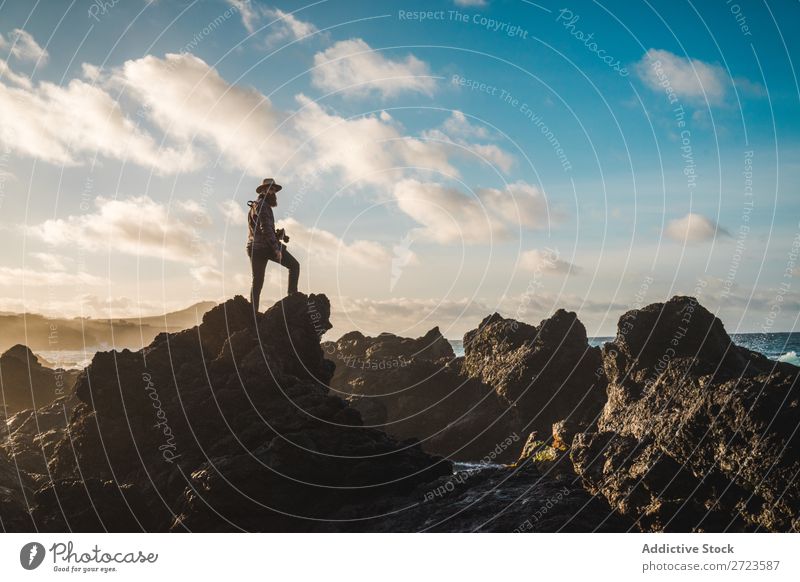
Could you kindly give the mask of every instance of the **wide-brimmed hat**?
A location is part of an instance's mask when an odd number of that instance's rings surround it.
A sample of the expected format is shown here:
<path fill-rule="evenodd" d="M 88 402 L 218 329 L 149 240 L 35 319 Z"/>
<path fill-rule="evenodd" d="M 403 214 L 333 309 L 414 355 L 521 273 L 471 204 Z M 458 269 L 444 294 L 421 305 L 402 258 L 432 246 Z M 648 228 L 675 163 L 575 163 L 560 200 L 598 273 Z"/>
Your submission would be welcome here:
<path fill-rule="evenodd" d="M 263 179 L 263 183 L 256 188 L 256 192 L 260 194 L 267 190 L 268 188 L 273 187 L 276 192 L 281 190 L 282 186 L 276 183 L 274 179 L 270 178 Z"/>

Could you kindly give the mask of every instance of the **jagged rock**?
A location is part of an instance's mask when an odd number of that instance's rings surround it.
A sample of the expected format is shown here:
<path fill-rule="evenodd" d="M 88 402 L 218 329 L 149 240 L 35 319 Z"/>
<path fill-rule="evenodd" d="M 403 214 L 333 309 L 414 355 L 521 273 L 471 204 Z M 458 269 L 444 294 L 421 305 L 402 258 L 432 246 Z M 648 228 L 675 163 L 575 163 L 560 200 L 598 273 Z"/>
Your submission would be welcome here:
<path fill-rule="evenodd" d="M 6 405 L 5 416 L 9 416 L 22 410 L 37 408 L 48 404 L 60 397 L 68 395 L 72 389 L 78 374 L 78 370 L 51 369 L 44 366 L 28 347 L 19 344 L 12 347 L 0 356 L 0 384 L 3 398 L 0 402 L 0 413 L 2 413 L 2 401 Z"/>
<path fill-rule="evenodd" d="M 34 515 L 45 523 L 59 523 L 48 518 L 60 487 L 77 492 L 71 484 L 82 478 L 95 480 L 100 502 L 99 513 L 111 515 L 129 495 L 113 495 L 110 484 L 132 485 L 146 507 L 131 502 L 131 518 L 120 519 L 114 529 L 131 528 L 133 523 L 147 523 L 150 529 L 218 531 L 244 530 L 273 531 L 309 530 L 343 504 L 367 502 L 376 497 L 398 494 L 451 472 L 451 463 L 424 454 L 416 442 L 398 442 L 380 431 L 363 426 L 359 413 L 327 390 L 333 371 L 333 364 L 325 359 L 319 338 L 329 327 L 330 304 L 325 296 L 297 294 L 283 299 L 255 320 L 249 302 L 238 296 L 208 311 L 199 327 L 172 334 L 160 334 L 145 350 L 98 353 L 80 377 L 75 390 L 80 403 L 74 410 L 67 437 L 57 443 L 49 468 L 55 481 L 37 497 L 42 507 Z M 91 529 L 93 517 L 81 514 L 74 518 Z"/>
<path fill-rule="evenodd" d="M 608 399 L 596 431 L 575 436 L 571 453 L 574 466 L 590 492 L 603 494 L 616 509 L 633 519 L 644 531 L 747 531 L 751 530 L 800 531 L 800 437 L 796 428 L 800 425 L 800 369 L 734 345 L 721 322 L 691 297 L 674 297 L 670 301 L 627 312 L 620 320 L 616 339 L 603 347 L 603 365 L 609 380 Z"/>
<path fill-rule="evenodd" d="M 497 445 L 519 430 L 516 411 L 496 395 L 493 389 L 480 381 L 463 374 L 461 360 L 456 360 L 451 346 L 436 327 L 418 339 L 403 338 L 390 334 L 382 334 L 374 338 L 355 332 L 346 334 L 336 342 L 323 344 L 326 354 L 337 364 L 330 387 L 358 409 L 367 425 L 381 428 L 397 438 L 417 438 L 427 452 L 458 460 L 478 460 L 491 453 Z M 499 456 L 493 454 L 492 459 L 497 462 L 511 462 L 517 457 L 517 451 L 504 449 Z"/>
<path fill-rule="evenodd" d="M 68 396 L 64 396 L 36 410 L 24 410 L 10 417 L 5 424 L 6 438 L 0 441 L 0 450 L 4 451 L 17 467 L 28 474 L 38 482 L 45 482 L 47 478 L 49 460 L 53 457 L 56 446 L 64 437 L 64 432 L 74 409 L 80 403 L 73 392 Z"/>
<path fill-rule="evenodd" d="M 606 400 L 606 381 L 599 348 L 589 347 L 585 328 L 574 313 L 559 309 L 553 316 L 542 321 L 538 327 L 503 317 L 496 313 L 483 320 L 477 329 L 469 332 L 464 336 L 464 371 L 494 388 L 498 395 L 516 408 L 523 429 L 549 435 L 553 423 L 566 419 L 574 426 L 585 428 L 595 422 Z"/>

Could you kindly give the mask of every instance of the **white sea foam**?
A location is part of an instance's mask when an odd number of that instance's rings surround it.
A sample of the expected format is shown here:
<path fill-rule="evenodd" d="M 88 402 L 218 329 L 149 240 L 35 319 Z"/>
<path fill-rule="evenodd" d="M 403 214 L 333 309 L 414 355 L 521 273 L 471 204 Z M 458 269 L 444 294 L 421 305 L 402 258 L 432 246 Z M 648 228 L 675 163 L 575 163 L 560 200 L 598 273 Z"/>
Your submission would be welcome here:
<path fill-rule="evenodd" d="M 792 364 L 796 366 L 800 367 L 800 359 L 795 351 L 790 351 L 778 357 L 778 361 L 785 362 Z"/>

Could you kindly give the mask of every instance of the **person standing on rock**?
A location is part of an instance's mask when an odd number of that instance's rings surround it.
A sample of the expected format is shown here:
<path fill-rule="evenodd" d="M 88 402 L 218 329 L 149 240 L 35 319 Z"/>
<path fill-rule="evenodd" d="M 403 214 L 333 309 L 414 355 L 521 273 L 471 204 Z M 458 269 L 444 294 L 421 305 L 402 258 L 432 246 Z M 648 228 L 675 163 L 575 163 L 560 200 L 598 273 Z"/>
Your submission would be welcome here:
<path fill-rule="evenodd" d="M 271 260 L 280 264 L 289 270 L 288 295 L 297 293 L 300 266 L 298 261 L 290 254 L 280 239 L 288 243 L 289 239 L 280 231 L 276 232 L 273 209 L 277 204 L 277 192 L 283 188 L 271 178 L 266 178 L 256 189 L 258 196 L 257 200 L 249 202 L 247 255 L 250 259 L 252 270 L 251 302 L 255 313 L 259 311 L 259 300 L 263 285 L 267 263 Z"/>

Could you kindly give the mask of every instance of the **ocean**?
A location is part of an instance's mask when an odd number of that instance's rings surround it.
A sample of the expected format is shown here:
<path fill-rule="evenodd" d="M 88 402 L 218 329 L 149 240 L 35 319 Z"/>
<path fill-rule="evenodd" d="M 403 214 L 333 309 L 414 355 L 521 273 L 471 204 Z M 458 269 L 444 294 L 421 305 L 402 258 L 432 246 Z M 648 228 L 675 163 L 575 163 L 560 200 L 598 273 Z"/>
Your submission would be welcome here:
<path fill-rule="evenodd" d="M 790 363 L 800 367 L 800 332 L 783 332 L 779 333 L 754 333 L 732 334 L 731 337 L 736 344 L 761 353 L 771 359 Z M 457 356 L 462 356 L 464 352 L 462 340 L 448 340 Z M 593 346 L 601 346 L 605 343 L 614 339 L 613 337 L 591 337 L 588 342 Z"/>
<path fill-rule="evenodd" d="M 771 359 L 786 362 L 800 366 L 800 332 L 785 332 L 781 333 L 755 333 L 733 334 L 732 338 L 736 344 L 761 353 Z M 97 350 L 88 348 L 84 350 L 36 351 L 37 356 L 43 357 L 47 362 L 55 367 L 62 367 L 66 369 L 82 369 L 88 364 Z M 462 340 L 449 340 L 457 356 L 462 356 L 464 352 Z M 594 337 L 589 339 L 590 345 L 600 346 L 614 338 L 611 337 Z"/>

